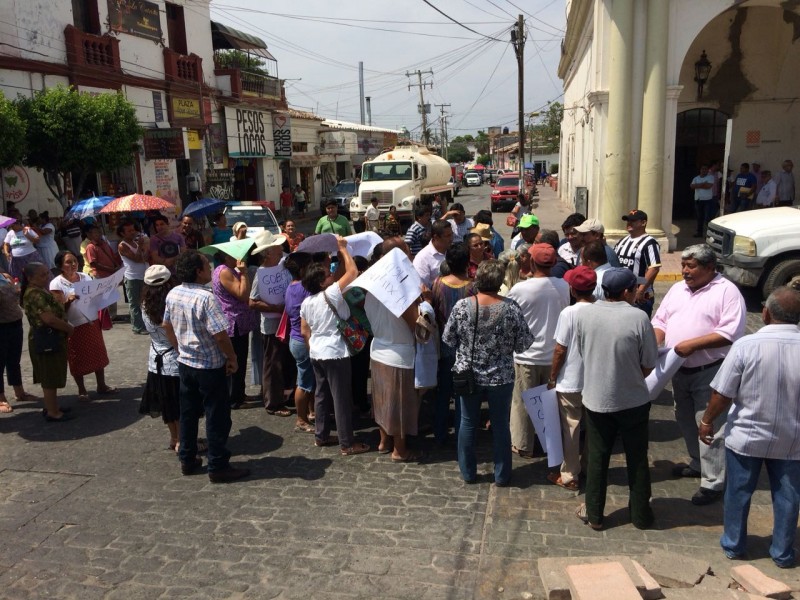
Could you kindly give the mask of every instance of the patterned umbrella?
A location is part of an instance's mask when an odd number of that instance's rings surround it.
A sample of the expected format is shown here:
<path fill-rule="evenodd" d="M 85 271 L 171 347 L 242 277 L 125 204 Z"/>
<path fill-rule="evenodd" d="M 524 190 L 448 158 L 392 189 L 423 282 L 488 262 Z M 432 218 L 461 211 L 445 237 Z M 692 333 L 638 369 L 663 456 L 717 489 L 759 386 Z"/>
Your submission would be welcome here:
<path fill-rule="evenodd" d="M 154 196 L 150 196 L 142 194 L 134 194 L 114 199 L 99 211 L 102 214 L 122 212 L 130 212 L 174 209 L 175 205 L 168 201 Z"/>
<path fill-rule="evenodd" d="M 17 219 L 9 217 L 2 215 L 0 215 L 0 228 L 5 228 L 17 221 L 15 220 Z"/>
<path fill-rule="evenodd" d="M 114 200 L 114 196 L 105 196 L 97 197 L 93 197 L 82 200 L 72 205 L 64 215 L 65 219 L 74 219 L 81 220 L 89 217 L 93 217 L 99 213 L 101 209 Z"/>

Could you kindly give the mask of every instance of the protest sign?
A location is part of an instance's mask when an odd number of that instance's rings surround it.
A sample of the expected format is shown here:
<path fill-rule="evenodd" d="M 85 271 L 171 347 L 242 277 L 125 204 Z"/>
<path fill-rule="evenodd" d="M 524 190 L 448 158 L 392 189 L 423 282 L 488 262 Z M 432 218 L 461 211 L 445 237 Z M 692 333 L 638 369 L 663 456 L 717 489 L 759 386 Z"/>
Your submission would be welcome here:
<path fill-rule="evenodd" d="M 378 234 L 373 231 L 366 231 L 364 232 L 348 236 L 347 235 L 348 251 L 352 256 L 357 256 L 368 257 L 376 246 L 382 242 L 383 238 Z"/>
<path fill-rule="evenodd" d="M 291 275 L 287 269 L 281 264 L 273 267 L 259 267 L 256 274 L 259 298 L 264 302 L 275 305 L 283 305 L 285 301 L 285 296 L 286 290 L 292 279 Z M 280 319 L 281 313 L 261 313 L 264 317 Z"/>
<path fill-rule="evenodd" d="M 548 390 L 546 385 L 541 385 L 522 392 L 523 401 L 542 445 L 547 454 L 549 468 L 559 466 L 563 461 L 563 451 L 559 410 L 555 389 Z"/>
<path fill-rule="evenodd" d="M 645 380 L 649 393 L 649 397 L 651 401 L 656 400 L 663 389 L 683 364 L 685 359 L 678 356 L 672 348 L 660 348 L 658 360 L 654 369 Z"/>
<path fill-rule="evenodd" d="M 118 288 L 122 282 L 125 269 L 121 268 L 111 276 L 99 279 L 81 281 L 74 284 L 73 289 L 77 299 L 74 304 L 87 319 L 96 320 L 98 311 L 115 303 L 120 299 Z"/>
<path fill-rule="evenodd" d="M 403 313 L 421 294 L 421 279 L 406 254 L 398 248 L 394 248 L 355 280 L 349 287 L 361 287 L 369 292 L 396 316 L 400 317 Z"/>

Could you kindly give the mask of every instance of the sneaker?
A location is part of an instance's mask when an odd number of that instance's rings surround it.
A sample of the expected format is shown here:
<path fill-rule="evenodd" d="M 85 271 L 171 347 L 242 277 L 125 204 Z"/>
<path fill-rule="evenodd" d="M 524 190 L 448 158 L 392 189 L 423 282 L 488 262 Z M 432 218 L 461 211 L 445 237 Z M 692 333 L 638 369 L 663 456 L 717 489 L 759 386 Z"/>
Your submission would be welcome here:
<path fill-rule="evenodd" d="M 250 469 L 233 467 L 229 465 L 229 466 L 221 470 L 210 472 L 208 473 L 211 483 L 229 483 L 246 477 L 250 475 Z"/>
<path fill-rule="evenodd" d="M 700 506 L 712 504 L 723 497 L 723 491 L 711 490 L 702 487 L 692 496 L 691 501 L 693 505 Z"/>
<path fill-rule="evenodd" d="M 202 466 L 202 459 L 196 456 L 194 459 L 188 462 L 181 462 L 181 471 L 184 476 L 192 475 L 198 472 Z"/>

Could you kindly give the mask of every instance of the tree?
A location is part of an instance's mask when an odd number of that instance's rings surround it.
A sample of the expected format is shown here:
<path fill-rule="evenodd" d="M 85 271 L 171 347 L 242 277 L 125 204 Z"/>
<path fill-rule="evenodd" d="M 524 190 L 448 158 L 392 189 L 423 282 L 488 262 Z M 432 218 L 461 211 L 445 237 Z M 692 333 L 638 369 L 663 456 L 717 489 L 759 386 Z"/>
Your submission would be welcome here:
<path fill-rule="evenodd" d="M 469 162 L 473 158 L 471 153 L 463 143 L 453 143 L 448 148 L 448 158 L 450 162 Z"/>
<path fill-rule="evenodd" d="M 474 140 L 475 138 L 470 134 L 466 134 L 468 135 L 463 136 L 463 140 L 467 143 L 471 143 L 475 141 Z"/>
<path fill-rule="evenodd" d="M 231 50 L 220 50 L 215 52 L 214 59 L 215 68 L 235 68 L 245 70 L 266 76 L 269 76 L 269 71 L 263 59 L 255 55 L 239 50 L 229 49 Z"/>
<path fill-rule="evenodd" d="M 558 102 L 551 102 L 544 115 L 544 120 L 542 124 L 542 140 L 546 153 L 558 153 L 560 146 L 561 123 L 563 118 L 563 105 Z"/>
<path fill-rule="evenodd" d="M 134 106 L 119 92 L 94 95 L 79 93 L 76 89 L 59 86 L 34 93 L 33 98 L 19 97 L 16 104 L 27 127 L 27 152 L 23 163 L 44 172 L 47 185 L 54 197 L 64 204 L 65 181 L 71 172 L 78 175 L 73 189 L 81 190 L 88 175 L 103 171 L 111 171 L 133 163 L 136 145 L 143 132 L 137 120 Z"/>
<path fill-rule="evenodd" d="M 456 144 L 462 144 L 466 142 L 466 141 L 463 136 L 457 136 L 451 140 L 451 143 Z"/>
<path fill-rule="evenodd" d="M 0 92 L 0 130 L 2 133 L 3 140 L 0 146 L 0 169 L 10 168 L 21 163 L 24 155 L 25 145 L 25 125 L 19 114 L 17 107 Z"/>
<path fill-rule="evenodd" d="M 476 162 L 485 166 L 489 164 L 490 162 L 490 156 L 486 154 L 482 154 L 477 157 Z"/>
<path fill-rule="evenodd" d="M 488 135 L 483 131 L 478 131 L 477 135 L 474 139 L 474 141 L 478 154 L 487 154 L 490 146 L 490 141 Z"/>

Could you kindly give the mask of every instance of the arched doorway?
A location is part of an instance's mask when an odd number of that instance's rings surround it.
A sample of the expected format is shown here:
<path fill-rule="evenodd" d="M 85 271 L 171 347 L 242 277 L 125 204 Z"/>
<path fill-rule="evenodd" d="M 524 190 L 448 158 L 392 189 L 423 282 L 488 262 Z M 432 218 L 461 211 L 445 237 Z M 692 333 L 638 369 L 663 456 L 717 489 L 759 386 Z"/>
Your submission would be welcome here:
<path fill-rule="evenodd" d="M 690 218 L 694 216 L 694 194 L 689 186 L 693 178 L 698 174 L 700 165 L 717 160 L 721 165 L 724 159 L 726 132 L 729 115 L 721 111 L 710 108 L 696 108 L 682 112 L 677 115 L 676 140 L 672 220 Z"/>

